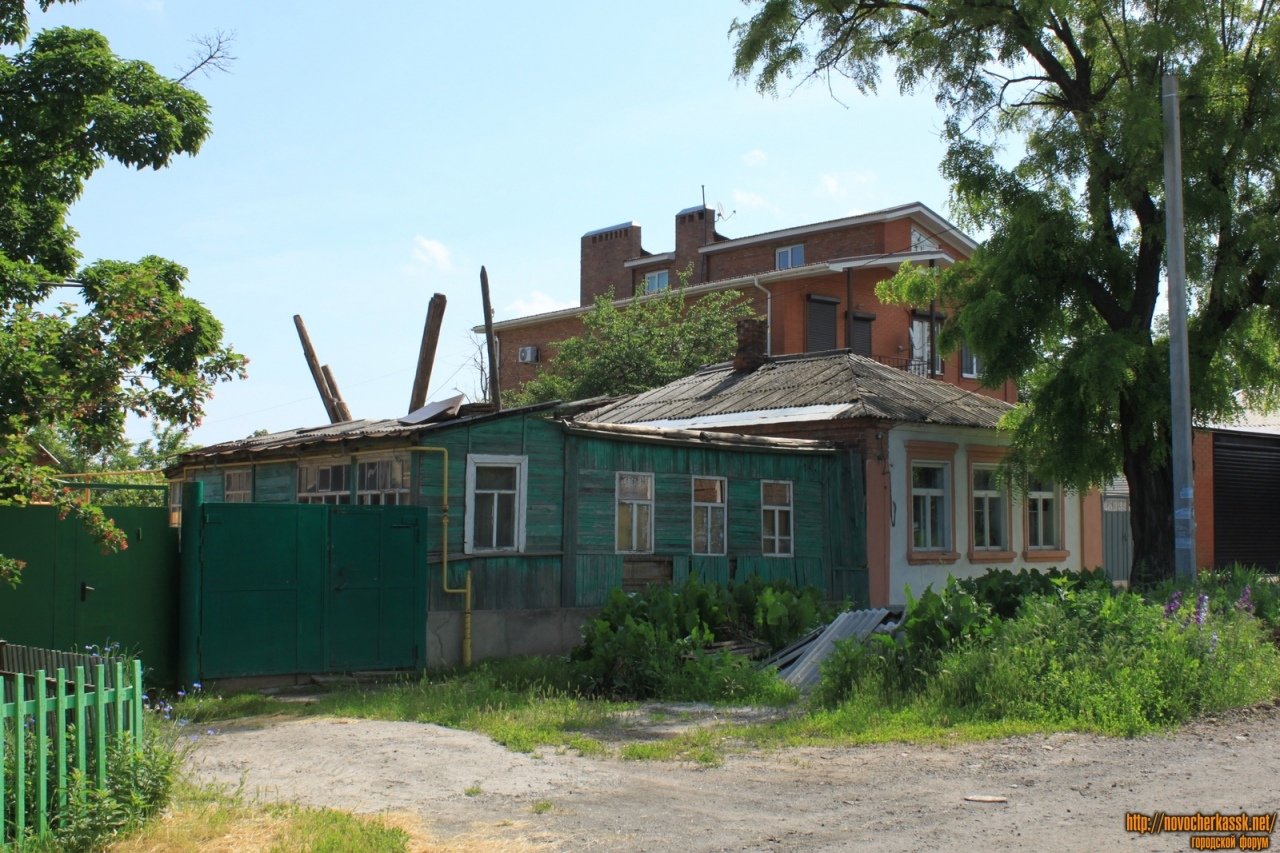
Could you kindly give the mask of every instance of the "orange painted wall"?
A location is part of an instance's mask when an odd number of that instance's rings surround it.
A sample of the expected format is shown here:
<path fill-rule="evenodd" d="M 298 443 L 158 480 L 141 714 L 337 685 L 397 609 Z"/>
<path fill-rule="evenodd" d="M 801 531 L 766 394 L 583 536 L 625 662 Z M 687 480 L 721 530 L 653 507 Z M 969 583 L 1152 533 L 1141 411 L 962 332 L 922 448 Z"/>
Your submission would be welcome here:
<path fill-rule="evenodd" d="M 890 558 L 890 480 L 886 441 L 882 438 L 878 440 L 873 437 L 877 434 L 884 436 L 884 432 L 876 433 L 868 432 L 864 448 L 866 455 L 866 525 L 869 604 L 873 607 L 885 607 L 889 602 Z"/>
<path fill-rule="evenodd" d="M 1104 558 L 1102 535 L 1102 495 L 1097 489 L 1091 489 L 1080 496 L 1081 539 L 1080 548 L 1082 570 L 1092 570 L 1102 567 Z"/>

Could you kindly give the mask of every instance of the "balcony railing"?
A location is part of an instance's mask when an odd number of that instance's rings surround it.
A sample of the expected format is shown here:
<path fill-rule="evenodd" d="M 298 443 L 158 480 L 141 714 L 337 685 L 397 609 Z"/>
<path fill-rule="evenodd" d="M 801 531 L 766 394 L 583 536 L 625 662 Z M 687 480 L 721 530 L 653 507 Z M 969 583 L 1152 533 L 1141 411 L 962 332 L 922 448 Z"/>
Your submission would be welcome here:
<path fill-rule="evenodd" d="M 927 378 L 931 376 L 928 360 L 903 356 L 892 356 L 872 355 L 871 358 L 883 364 L 920 376 Z M 941 376 L 942 372 L 940 368 L 934 375 Z"/>

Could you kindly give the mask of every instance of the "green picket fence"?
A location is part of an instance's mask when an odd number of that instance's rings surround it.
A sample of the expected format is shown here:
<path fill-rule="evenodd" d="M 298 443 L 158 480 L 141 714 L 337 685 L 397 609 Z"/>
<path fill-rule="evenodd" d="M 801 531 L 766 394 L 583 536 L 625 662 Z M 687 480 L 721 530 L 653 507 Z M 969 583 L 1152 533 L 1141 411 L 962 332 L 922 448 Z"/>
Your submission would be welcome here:
<path fill-rule="evenodd" d="M 85 799 L 87 784 L 106 789 L 112 745 L 128 734 L 135 756 L 142 746 L 144 699 L 141 661 L 133 660 L 130 668 L 119 659 L 111 664 L 91 664 L 92 680 L 87 679 L 85 665 L 74 666 L 74 680 L 68 681 L 66 668 L 58 667 L 50 678 L 43 668 L 31 673 L 0 673 L 0 804 L 0 844 L 21 843 L 29 834 L 44 835 L 67 814 L 73 772 L 78 772 L 84 783 L 77 788 L 80 799 Z"/>

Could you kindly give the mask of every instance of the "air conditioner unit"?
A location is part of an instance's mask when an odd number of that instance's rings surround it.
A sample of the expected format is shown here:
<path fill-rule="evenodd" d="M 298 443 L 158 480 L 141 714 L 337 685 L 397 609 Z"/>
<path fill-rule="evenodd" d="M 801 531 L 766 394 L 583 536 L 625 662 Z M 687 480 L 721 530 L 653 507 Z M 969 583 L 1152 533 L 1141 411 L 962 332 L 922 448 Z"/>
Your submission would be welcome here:
<path fill-rule="evenodd" d="M 537 346 L 521 346 L 518 352 L 518 361 L 521 363 L 537 363 L 539 359 L 539 352 Z"/>

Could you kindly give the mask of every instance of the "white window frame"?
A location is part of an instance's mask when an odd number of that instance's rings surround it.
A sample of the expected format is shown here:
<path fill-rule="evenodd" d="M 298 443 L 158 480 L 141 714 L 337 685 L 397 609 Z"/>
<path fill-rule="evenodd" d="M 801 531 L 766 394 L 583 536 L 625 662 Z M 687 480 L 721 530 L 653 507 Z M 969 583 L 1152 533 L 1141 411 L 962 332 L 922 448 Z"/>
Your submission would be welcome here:
<path fill-rule="evenodd" d="M 1056 551 L 1062 548 L 1061 538 L 1060 491 L 1055 480 L 1044 478 L 1029 482 L 1026 497 L 1026 541 L 1028 551 Z M 1050 542 L 1044 542 L 1044 520 L 1046 516 L 1052 519 L 1054 536 Z M 1031 512 L 1033 505 L 1039 509 L 1036 513 Z M 1033 519 L 1039 523 L 1033 523 Z"/>
<path fill-rule="evenodd" d="M 224 470 L 223 475 L 223 502 L 233 502 L 242 503 L 253 502 L 253 468 L 235 468 Z M 232 479 L 245 481 L 236 483 L 237 488 L 232 489 Z"/>
<path fill-rule="evenodd" d="M 804 243 L 800 243 L 776 248 L 775 253 L 775 269 L 780 270 L 791 269 L 804 266 Z M 798 263 L 796 256 L 798 252 Z"/>
<path fill-rule="evenodd" d="M 911 460 L 909 475 L 912 529 L 907 532 L 911 539 L 911 549 L 916 552 L 932 552 L 945 553 L 951 551 L 954 533 L 952 529 L 951 494 L 951 462 L 928 459 Z M 941 485 L 936 488 L 922 488 L 916 486 L 915 470 L 924 468 L 941 470 Z M 935 502 L 941 518 L 941 542 L 934 542 L 931 533 Z M 922 504 L 926 511 L 922 513 L 917 505 L 917 496 L 927 499 Z M 917 530 L 924 534 L 921 540 L 916 539 Z"/>
<path fill-rule="evenodd" d="M 467 454 L 465 508 L 464 552 L 468 554 L 509 553 L 523 553 L 526 547 L 528 457 L 520 455 Z M 475 544 L 475 515 L 476 473 L 477 467 L 497 467 L 512 467 L 516 469 L 516 485 L 514 507 L 514 543 L 513 547 L 491 548 L 478 548 Z"/>
<path fill-rule="evenodd" d="M 761 519 L 761 551 L 763 556 L 780 557 L 792 557 L 794 553 L 795 538 L 794 485 L 791 480 L 762 480 L 760 484 Z M 788 504 L 770 504 L 765 502 L 765 491 L 767 485 L 783 485 L 787 486 Z M 779 521 L 786 513 L 788 534 L 784 536 L 779 533 Z M 771 514 L 773 518 L 773 535 L 766 534 L 765 520 Z M 786 551 L 782 550 L 782 544 L 785 539 Z"/>
<path fill-rule="evenodd" d="M 309 461 L 298 465 L 296 481 L 296 502 L 303 504 L 348 505 L 352 503 L 351 491 L 352 469 L 350 456 L 338 459 Z M 326 469 L 330 471 L 330 481 L 332 485 L 332 471 L 342 468 L 343 489 L 320 489 L 320 472 Z M 303 491 L 303 477 L 310 471 L 315 471 L 316 491 Z"/>
<path fill-rule="evenodd" d="M 961 377 L 975 379 L 979 377 L 981 367 L 979 358 L 967 344 L 962 345 L 961 356 Z"/>
<path fill-rule="evenodd" d="M 641 293 L 646 295 L 659 293 L 669 289 L 669 270 L 664 269 L 654 271 L 646 272 L 641 286 Z"/>
<path fill-rule="evenodd" d="M 974 551 L 989 551 L 1006 552 L 1011 548 L 1008 518 L 1008 497 L 1007 490 L 1001 487 L 998 480 L 998 465 L 987 463 L 974 463 L 971 467 L 970 487 L 971 491 L 971 546 Z M 997 477 L 995 489 L 978 489 L 976 483 L 976 474 L 981 471 Z M 980 500 L 984 504 L 982 516 L 986 524 L 985 535 L 986 545 L 978 545 L 977 522 L 979 515 L 977 507 Z M 1003 530 L 1003 542 L 991 544 L 991 517 L 997 515 Z"/>
<path fill-rule="evenodd" d="M 411 503 L 411 467 L 408 454 L 393 454 L 377 456 L 360 456 L 356 458 L 355 471 L 355 503 L 361 505 L 406 505 Z M 377 474 L 378 482 L 374 488 L 366 488 L 365 478 L 366 466 L 376 466 L 380 469 L 387 463 L 385 482 L 381 469 Z M 395 482 L 395 463 L 400 465 L 399 483 Z"/>
<path fill-rule="evenodd" d="M 619 471 L 615 473 L 615 534 L 614 538 L 615 554 L 654 554 L 654 523 L 656 488 L 656 479 L 653 472 Z M 620 486 L 622 476 L 635 476 L 647 478 L 649 485 L 649 499 L 622 498 Z M 633 522 L 631 528 L 631 549 L 624 549 L 619 547 L 621 508 L 624 503 L 631 507 L 631 515 Z M 647 548 L 637 548 L 637 526 L 634 522 L 637 506 L 648 506 Z"/>
<path fill-rule="evenodd" d="M 931 237 L 919 228 L 911 227 L 911 242 L 910 251 L 914 252 L 929 251 L 935 251 L 939 249 L 939 244 L 937 240 Z"/>
<path fill-rule="evenodd" d="M 180 527 L 182 514 L 182 499 L 186 480 L 169 480 L 168 501 L 169 527 Z"/>
<path fill-rule="evenodd" d="M 727 510 L 728 504 L 727 481 L 726 477 L 693 475 L 690 480 L 692 512 L 691 527 L 691 553 L 700 556 L 724 556 L 727 552 Z M 720 485 L 720 493 L 722 500 L 718 502 L 699 501 L 697 497 L 696 480 L 717 481 Z M 707 514 L 707 539 L 705 550 L 698 550 L 697 535 L 697 520 L 700 510 Z M 719 510 L 720 541 L 721 547 L 719 551 L 712 550 L 713 537 L 711 531 L 716 508 Z"/>

